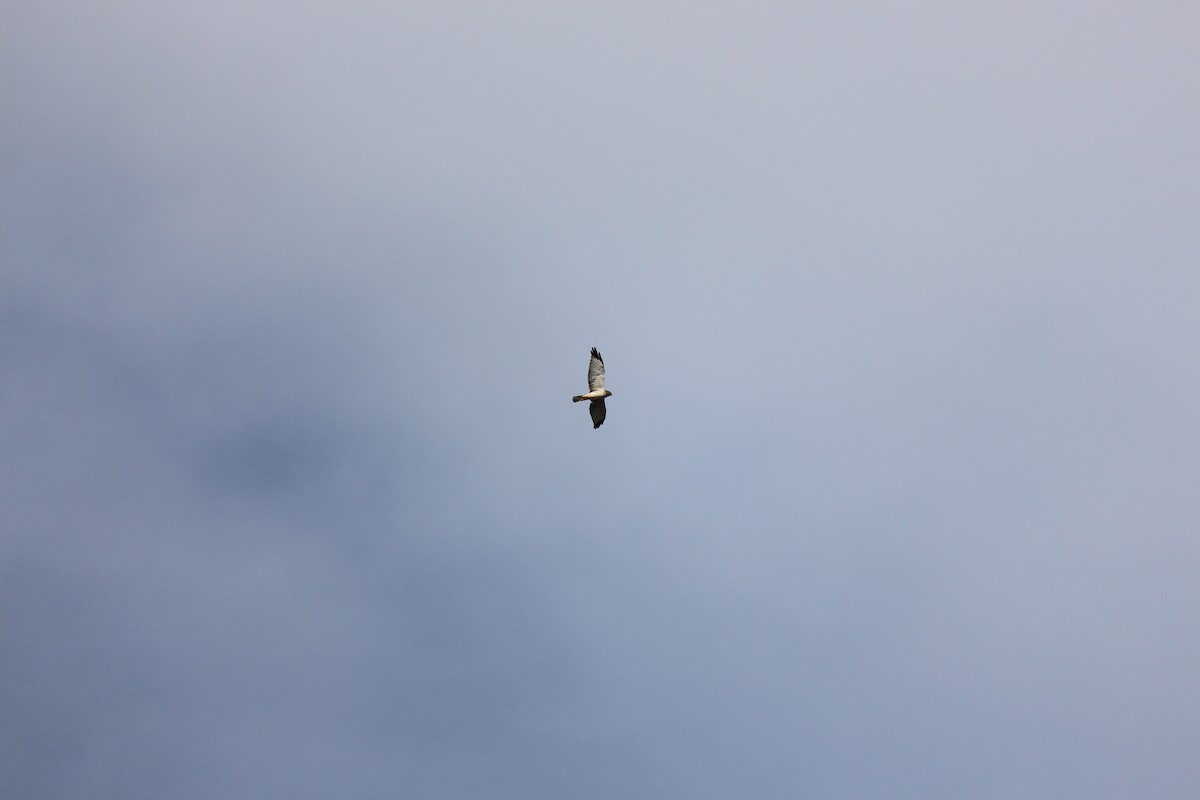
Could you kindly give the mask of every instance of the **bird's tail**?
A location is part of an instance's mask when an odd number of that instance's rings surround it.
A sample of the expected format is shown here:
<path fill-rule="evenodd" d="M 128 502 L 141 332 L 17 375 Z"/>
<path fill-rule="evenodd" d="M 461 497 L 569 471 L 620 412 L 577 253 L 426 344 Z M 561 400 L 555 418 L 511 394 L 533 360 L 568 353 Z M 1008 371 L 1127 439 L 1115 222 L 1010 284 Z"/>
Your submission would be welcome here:
<path fill-rule="evenodd" d="M 579 402 L 583 400 L 583 396 L 574 396 L 572 399 L 573 402 Z"/>

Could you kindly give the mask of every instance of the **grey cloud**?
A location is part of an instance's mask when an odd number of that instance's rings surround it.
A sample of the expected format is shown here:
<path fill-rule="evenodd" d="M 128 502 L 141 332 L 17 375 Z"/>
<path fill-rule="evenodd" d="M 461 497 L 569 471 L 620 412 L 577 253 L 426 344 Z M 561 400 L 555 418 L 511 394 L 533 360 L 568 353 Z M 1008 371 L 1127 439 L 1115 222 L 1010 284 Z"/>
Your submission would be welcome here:
<path fill-rule="evenodd" d="M 1189 28 L 1169 6 L 1098 10 L 1081 20 L 1069 8 L 677 9 L 665 4 L 568 9 L 539 2 L 488 8 L 241 4 L 61 12 L 18 4 L 0 36 L 0 100 L 9 111 L 0 146 L 0 528 L 0 793 L 7 797 L 648 796 L 1120 797 L 1195 793 L 1195 738 L 1197 450 L 1195 157 Z M 614 398 L 599 432 L 573 404 L 593 345 L 604 351 Z"/>

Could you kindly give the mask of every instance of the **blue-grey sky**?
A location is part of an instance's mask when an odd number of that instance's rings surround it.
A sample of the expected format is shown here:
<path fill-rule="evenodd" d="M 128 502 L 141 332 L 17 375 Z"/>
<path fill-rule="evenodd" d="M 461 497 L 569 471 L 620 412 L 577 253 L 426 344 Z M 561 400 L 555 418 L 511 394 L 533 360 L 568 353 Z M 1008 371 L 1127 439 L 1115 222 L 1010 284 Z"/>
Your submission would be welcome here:
<path fill-rule="evenodd" d="M 1197 797 L 1200 785 L 1200 293 L 1200 15 L 1194 2 L 832 3 L 51 3 L 12 0 L 0 14 L 0 797 L 27 800 L 193 798 L 1100 798 Z M 592 345 L 608 362 L 609 421 L 596 431 L 578 404 Z"/>

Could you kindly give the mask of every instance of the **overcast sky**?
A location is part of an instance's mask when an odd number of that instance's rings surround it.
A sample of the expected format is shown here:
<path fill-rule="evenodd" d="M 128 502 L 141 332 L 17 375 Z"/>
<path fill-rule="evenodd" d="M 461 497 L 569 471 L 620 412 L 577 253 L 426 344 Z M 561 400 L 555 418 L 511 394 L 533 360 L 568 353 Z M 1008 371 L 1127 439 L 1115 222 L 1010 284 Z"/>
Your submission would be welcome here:
<path fill-rule="evenodd" d="M 1194 2 L 818 3 L 305 2 L 89 3 L 7 0 L 0 14 L 0 797 L 26 800 L 295 798 L 1167 798 L 1200 794 L 1200 15 Z M 597 431 L 570 397 L 584 389 L 590 346 L 608 365 L 608 421 Z"/>

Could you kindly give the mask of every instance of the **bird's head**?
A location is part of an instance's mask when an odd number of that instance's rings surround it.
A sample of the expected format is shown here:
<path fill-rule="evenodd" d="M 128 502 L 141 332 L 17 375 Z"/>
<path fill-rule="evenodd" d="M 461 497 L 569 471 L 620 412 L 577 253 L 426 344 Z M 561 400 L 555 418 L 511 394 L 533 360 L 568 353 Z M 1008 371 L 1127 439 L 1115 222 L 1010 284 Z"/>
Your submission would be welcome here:
<path fill-rule="evenodd" d="M 604 392 L 604 396 L 607 397 L 612 396 L 612 392 L 606 389 Z"/>

